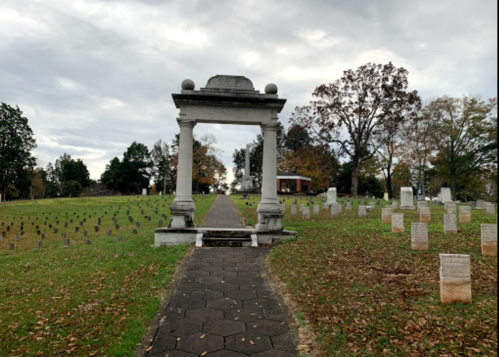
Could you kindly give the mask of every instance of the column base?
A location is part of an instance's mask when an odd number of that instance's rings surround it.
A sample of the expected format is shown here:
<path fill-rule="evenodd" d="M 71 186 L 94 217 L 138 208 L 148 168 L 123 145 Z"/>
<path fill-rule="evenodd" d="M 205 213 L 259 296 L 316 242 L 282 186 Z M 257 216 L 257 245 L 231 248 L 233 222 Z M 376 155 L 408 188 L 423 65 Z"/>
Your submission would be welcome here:
<path fill-rule="evenodd" d="M 260 231 L 279 232 L 283 230 L 282 221 L 282 209 L 277 203 L 274 207 L 270 206 L 259 208 L 257 209 L 258 217 L 258 222 L 255 227 L 256 231 Z"/>
<path fill-rule="evenodd" d="M 171 219 L 170 223 L 167 228 L 174 228 L 178 229 L 187 228 L 195 228 L 194 219 L 194 214 L 195 208 L 193 202 L 179 202 L 175 203 L 175 200 L 170 207 Z"/>

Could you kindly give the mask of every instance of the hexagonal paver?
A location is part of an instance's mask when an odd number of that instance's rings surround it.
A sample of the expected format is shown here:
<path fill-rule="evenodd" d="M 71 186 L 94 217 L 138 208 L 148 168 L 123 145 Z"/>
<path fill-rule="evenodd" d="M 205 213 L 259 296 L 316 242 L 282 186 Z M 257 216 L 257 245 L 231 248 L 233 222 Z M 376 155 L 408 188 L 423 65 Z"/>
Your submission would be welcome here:
<path fill-rule="evenodd" d="M 206 332 L 222 336 L 228 336 L 246 331 L 246 327 L 244 322 L 239 321 L 225 320 L 218 320 L 216 321 L 209 321 L 205 323 L 203 327 L 203 331 Z"/>
<path fill-rule="evenodd" d="M 202 357 L 248 357 L 248 355 L 246 354 L 242 354 L 235 352 L 227 350 L 220 350 L 222 351 L 218 351 L 210 353 Z"/>
<path fill-rule="evenodd" d="M 183 337 L 177 342 L 177 349 L 198 355 L 215 351 L 220 350 L 224 348 L 224 337 L 203 332 Z"/>
<path fill-rule="evenodd" d="M 176 290 L 173 294 L 171 299 L 174 300 L 182 299 L 187 298 L 189 297 L 190 293 L 185 291 Z"/>
<path fill-rule="evenodd" d="M 179 310 L 187 310 L 185 311 L 191 310 L 198 309 L 206 307 L 206 301 L 204 300 L 200 300 L 188 298 L 184 299 L 178 300 L 171 300 L 169 308 L 171 308 Z"/>
<path fill-rule="evenodd" d="M 240 277 L 234 276 L 236 277 L 226 277 L 225 279 L 225 283 L 242 284 L 252 284 L 254 283 L 253 278 L 248 278 Z"/>
<path fill-rule="evenodd" d="M 269 310 L 264 310 L 263 313 L 265 319 L 277 321 L 282 322 L 286 321 L 286 320 L 281 310 L 279 309 L 273 309 Z"/>
<path fill-rule="evenodd" d="M 263 318 L 263 316 L 262 312 L 255 310 L 254 310 L 242 308 L 241 309 L 229 310 L 224 312 L 225 319 L 227 319 L 246 322 L 259 320 Z"/>
<path fill-rule="evenodd" d="M 223 310 L 228 310 L 240 308 L 242 307 L 241 302 L 241 301 L 236 300 L 227 298 L 223 298 L 221 299 L 211 300 L 207 301 L 207 307 L 214 309 Z"/>
<path fill-rule="evenodd" d="M 173 357 L 196 357 L 198 356 L 190 353 L 183 352 L 183 351 L 174 350 L 172 351 L 165 351 L 157 354 L 151 355 L 147 355 L 150 357 L 166 357 L 164 356 Z"/>
<path fill-rule="evenodd" d="M 175 349 L 175 346 L 177 341 L 177 337 L 170 335 L 164 335 L 154 341 L 151 349 L 148 354 L 154 354 L 166 351 Z"/>
<path fill-rule="evenodd" d="M 180 290 L 188 292 L 198 291 L 202 290 L 206 290 L 208 286 L 207 284 L 199 283 L 191 282 L 193 283 L 181 283 L 177 286 L 177 290 Z"/>
<path fill-rule="evenodd" d="M 282 334 L 284 335 L 280 335 L 271 337 L 271 340 L 273 344 L 274 348 L 292 353 L 296 353 L 295 341 L 294 341 L 293 337 L 289 334 Z"/>
<path fill-rule="evenodd" d="M 219 283 L 223 281 L 224 280 L 223 277 L 217 276 L 206 276 L 204 277 L 199 277 L 195 279 L 196 282 L 210 284 L 215 283 Z"/>
<path fill-rule="evenodd" d="M 209 284 L 209 290 L 221 291 L 224 292 L 234 290 L 239 290 L 239 285 L 235 284 L 225 283 L 216 283 L 212 284 Z"/>
<path fill-rule="evenodd" d="M 247 327 L 248 332 L 261 334 L 268 336 L 273 336 L 280 335 L 286 333 L 289 329 L 286 323 L 282 322 L 267 320 L 264 319 L 260 321 L 248 322 Z"/>
<path fill-rule="evenodd" d="M 240 283 L 242 284 L 239 284 L 241 290 L 258 291 L 268 291 L 269 289 L 267 285 L 265 284 L 254 283 L 248 284 Z"/>
<path fill-rule="evenodd" d="M 224 292 L 224 296 L 228 298 L 239 300 L 246 300 L 253 299 L 257 298 L 257 294 L 254 292 L 246 290 L 235 290 L 231 291 Z"/>
<path fill-rule="evenodd" d="M 291 353 L 279 350 L 274 349 L 260 353 L 252 355 L 251 357 L 296 357 L 296 353 Z"/>
<path fill-rule="evenodd" d="M 197 291 L 190 293 L 190 297 L 194 299 L 205 300 L 210 300 L 222 298 L 224 293 L 219 291 L 216 291 L 206 290 L 204 291 Z"/>
<path fill-rule="evenodd" d="M 247 300 L 243 301 L 243 307 L 251 309 L 264 310 L 270 310 L 279 308 L 277 301 L 275 299 L 265 298 L 259 298 L 257 299 Z"/>
<path fill-rule="evenodd" d="M 223 319 L 223 311 L 206 308 L 203 309 L 193 310 L 191 310 L 186 312 L 185 318 L 187 319 L 204 322 L 208 321 L 213 320 Z"/>
<path fill-rule="evenodd" d="M 270 338 L 265 336 L 252 334 L 247 332 L 229 336 L 225 338 L 226 342 L 226 349 L 231 350 L 237 352 L 249 354 L 254 354 L 269 350 L 272 348 Z"/>
<path fill-rule="evenodd" d="M 160 328 L 158 334 L 162 335 L 167 334 L 175 336 L 184 336 L 203 331 L 202 330 L 202 323 L 195 321 L 187 320 L 183 319 L 185 320 L 168 321 L 163 324 Z"/>

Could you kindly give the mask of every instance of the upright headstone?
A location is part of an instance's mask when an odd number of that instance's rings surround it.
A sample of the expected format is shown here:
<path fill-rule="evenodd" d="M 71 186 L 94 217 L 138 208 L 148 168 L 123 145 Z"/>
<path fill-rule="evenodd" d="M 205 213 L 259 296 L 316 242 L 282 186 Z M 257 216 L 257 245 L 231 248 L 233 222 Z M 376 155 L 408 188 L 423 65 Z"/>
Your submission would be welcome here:
<path fill-rule="evenodd" d="M 398 209 L 399 206 L 398 201 L 394 200 L 392 201 L 392 205 L 391 205 L 393 209 Z"/>
<path fill-rule="evenodd" d="M 401 187 L 401 202 L 400 209 L 405 210 L 411 210 L 415 209 L 414 203 L 413 200 L 413 192 L 412 187 Z"/>
<path fill-rule="evenodd" d="M 336 187 L 330 187 L 327 192 L 327 205 L 330 205 L 334 203 L 337 203 L 337 192 Z"/>
<path fill-rule="evenodd" d="M 145 195 L 143 196 L 147 195 L 147 188 L 143 188 L 142 191 L 142 195 Z"/>
<path fill-rule="evenodd" d="M 347 201 L 345 207 L 346 210 L 352 210 L 352 203 L 351 201 Z"/>
<path fill-rule="evenodd" d="M 303 207 L 302 210 L 302 219 L 310 219 L 310 208 L 308 207 Z"/>
<path fill-rule="evenodd" d="M 487 202 L 484 206 L 485 208 L 485 214 L 488 215 L 494 215 L 495 213 L 495 205 L 492 203 Z"/>
<path fill-rule="evenodd" d="M 417 211 L 420 212 L 420 208 L 425 207 L 427 207 L 427 201 L 417 201 Z"/>
<path fill-rule="evenodd" d="M 420 219 L 420 223 L 430 223 L 431 221 L 431 211 L 430 207 L 423 207 L 419 208 Z"/>
<path fill-rule="evenodd" d="M 441 187 L 441 202 L 445 204 L 447 202 L 452 202 L 451 192 L 450 188 L 446 187 Z"/>
<path fill-rule="evenodd" d="M 460 223 L 471 223 L 471 207 L 469 206 L 459 206 L 459 219 Z"/>
<path fill-rule="evenodd" d="M 392 234 L 393 233 L 400 233 L 404 232 L 404 214 L 402 213 L 398 213 L 396 214 L 392 214 L 391 219 Z"/>
<path fill-rule="evenodd" d="M 340 212 L 341 205 L 337 204 L 339 203 L 335 203 L 331 205 L 331 217 L 335 217 L 339 216 Z"/>
<path fill-rule="evenodd" d="M 367 214 L 366 207 L 365 205 L 359 205 L 358 212 L 358 216 L 361 217 L 366 217 Z"/>
<path fill-rule="evenodd" d="M 428 226 L 426 223 L 422 223 L 412 222 L 411 225 L 411 250 L 428 250 Z"/>
<path fill-rule="evenodd" d="M 481 238 L 482 254 L 485 255 L 497 256 L 497 224 L 481 224 Z"/>
<path fill-rule="evenodd" d="M 471 281 L 470 260 L 470 255 L 454 254 L 439 254 L 440 262 L 440 291 L 441 301 L 443 304 L 447 304 L 456 302 L 461 303 L 472 303 Z"/>
<path fill-rule="evenodd" d="M 485 201 L 483 200 L 477 200 L 476 203 L 476 209 L 480 209 L 480 210 L 485 208 Z"/>
<path fill-rule="evenodd" d="M 297 213 L 297 206 L 296 204 L 292 204 L 290 208 L 290 214 L 292 215 L 296 215 Z"/>
<path fill-rule="evenodd" d="M 384 195 L 384 201 L 389 201 L 389 196 L 388 192 L 385 192 Z"/>
<path fill-rule="evenodd" d="M 382 223 L 391 223 L 392 221 L 393 210 L 392 208 L 388 208 L 384 207 L 386 208 L 382 208 Z"/>
<path fill-rule="evenodd" d="M 446 203 L 446 207 L 447 213 L 452 214 L 456 214 L 456 204 L 454 203 Z"/>
<path fill-rule="evenodd" d="M 319 212 L 320 206 L 318 205 L 313 205 L 313 214 L 319 214 Z"/>
<path fill-rule="evenodd" d="M 457 233 L 457 221 L 456 214 L 444 214 L 444 233 Z"/>

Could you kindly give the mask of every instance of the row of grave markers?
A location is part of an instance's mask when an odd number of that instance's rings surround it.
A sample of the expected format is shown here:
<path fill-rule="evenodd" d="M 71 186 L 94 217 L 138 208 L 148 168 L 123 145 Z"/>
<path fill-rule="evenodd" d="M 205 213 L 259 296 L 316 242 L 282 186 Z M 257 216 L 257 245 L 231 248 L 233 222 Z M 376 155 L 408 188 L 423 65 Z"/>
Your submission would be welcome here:
<path fill-rule="evenodd" d="M 440 287 L 441 303 L 446 304 L 457 302 L 462 303 L 472 303 L 470 256 L 462 254 L 439 254 L 440 268 Z M 428 225 L 431 221 L 431 212 L 430 207 L 426 207 L 426 201 L 416 203 L 420 216 L 420 222 L 411 222 L 411 250 L 429 250 L 428 233 Z M 481 247 L 483 255 L 497 256 L 497 224 L 481 224 Z M 382 208 L 382 223 L 391 223 L 393 233 L 404 233 L 404 213 L 394 213 L 393 210 L 398 208 L 398 201 L 392 201 L 392 207 Z M 446 201 L 445 206 L 448 213 L 444 214 L 444 233 L 457 233 L 456 203 Z M 459 215 L 460 223 L 471 223 L 471 206 L 459 206 Z M 495 214 L 495 205 L 484 202 L 477 203 L 477 209 L 485 209 L 485 214 Z M 374 209 L 374 203 L 371 202 L 369 206 L 359 205 L 358 217 L 363 217 Z M 342 211 L 342 205 L 338 203 L 329 204 L 331 212 L 331 217 L 337 217 Z M 302 204 L 299 208 L 303 219 L 310 219 L 310 208 Z M 292 204 L 290 210 L 291 215 L 296 215 L 298 210 L 297 204 Z M 319 214 L 319 206 L 313 205 L 313 214 Z M 349 200 L 345 206 L 346 210 L 352 210 L 352 205 Z M 285 205 L 281 205 L 283 212 L 285 212 Z"/>

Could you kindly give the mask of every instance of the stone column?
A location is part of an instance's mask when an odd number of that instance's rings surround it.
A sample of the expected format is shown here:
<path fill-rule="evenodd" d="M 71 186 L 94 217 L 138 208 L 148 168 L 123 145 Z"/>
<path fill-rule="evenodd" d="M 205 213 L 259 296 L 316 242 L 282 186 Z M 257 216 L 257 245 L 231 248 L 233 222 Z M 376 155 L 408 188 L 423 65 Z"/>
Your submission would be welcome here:
<path fill-rule="evenodd" d="M 277 183 L 276 179 L 277 173 L 277 145 L 276 132 L 278 127 L 278 123 L 270 123 L 266 124 L 262 124 L 263 138 L 264 143 L 263 152 L 262 188 L 262 197 L 257 210 L 258 214 L 258 223 L 255 228 L 261 231 L 269 230 L 278 231 L 282 230 L 282 226 L 281 219 L 282 215 L 277 196 Z"/>
<path fill-rule="evenodd" d="M 192 196 L 192 163 L 193 159 L 192 155 L 193 143 L 193 129 L 197 122 L 192 121 L 177 119 L 180 129 L 176 188 L 176 196 L 170 208 L 171 212 L 172 220 L 170 224 L 170 228 L 191 228 L 195 227 L 193 220 L 195 208 Z"/>

